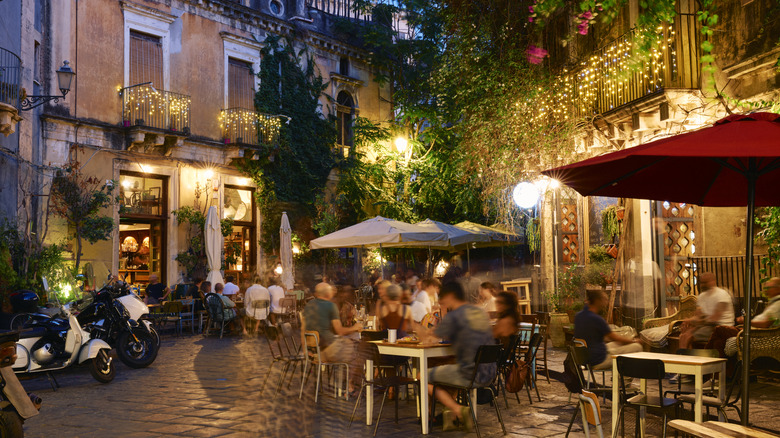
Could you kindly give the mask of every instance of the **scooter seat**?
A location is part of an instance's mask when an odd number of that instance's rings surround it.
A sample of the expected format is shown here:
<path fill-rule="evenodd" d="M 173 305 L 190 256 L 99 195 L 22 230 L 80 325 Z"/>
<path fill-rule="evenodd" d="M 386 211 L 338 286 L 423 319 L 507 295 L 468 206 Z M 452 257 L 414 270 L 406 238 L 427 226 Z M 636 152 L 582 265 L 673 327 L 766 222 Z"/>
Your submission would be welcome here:
<path fill-rule="evenodd" d="M 19 334 L 20 339 L 26 339 L 44 336 L 47 332 L 46 328 L 42 327 L 33 327 L 33 328 L 21 330 Z"/>

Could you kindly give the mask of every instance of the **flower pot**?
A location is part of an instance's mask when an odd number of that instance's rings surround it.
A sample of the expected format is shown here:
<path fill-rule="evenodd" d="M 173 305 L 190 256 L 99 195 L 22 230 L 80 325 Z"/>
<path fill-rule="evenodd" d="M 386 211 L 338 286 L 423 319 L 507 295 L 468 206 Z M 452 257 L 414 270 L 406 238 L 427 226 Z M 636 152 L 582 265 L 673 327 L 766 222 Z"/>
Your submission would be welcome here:
<path fill-rule="evenodd" d="M 569 325 L 569 317 L 567 313 L 551 313 L 550 318 L 549 333 L 553 346 L 557 348 L 561 348 L 565 347 L 565 340 L 564 326 Z"/>
<path fill-rule="evenodd" d="M 607 250 L 607 254 L 614 258 L 617 258 L 618 254 L 618 249 L 617 245 L 611 244 L 609 244 Z"/>

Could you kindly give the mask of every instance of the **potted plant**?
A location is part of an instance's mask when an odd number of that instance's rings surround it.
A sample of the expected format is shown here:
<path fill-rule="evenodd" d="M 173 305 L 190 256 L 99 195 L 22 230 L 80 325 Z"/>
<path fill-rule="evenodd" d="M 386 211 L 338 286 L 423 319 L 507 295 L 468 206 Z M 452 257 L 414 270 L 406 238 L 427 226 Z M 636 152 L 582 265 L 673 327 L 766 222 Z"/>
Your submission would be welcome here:
<path fill-rule="evenodd" d="M 596 286 L 605 291 L 606 285 L 612 283 L 612 278 L 614 271 L 614 260 L 605 248 L 599 245 L 595 245 L 588 249 L 588 263 L 585 269 L 584 278 L 586 285 L 592 286 Z"/>
<path fill-rule="evenodd" d="M 583 275 L 577 265 L 571 265 L 558 272 L 558 288 L 554 293 L 548 292 L 544 293 L 550 305 L 551 312 L 550 317 L 550 336 L 555 347 L 561 347 L 565 346 L 565 339 L 564 326 L 571 322 L 569 313 L 575 311 L 579 306 L 580 310 L 583 300 L 582 292 L 583 282 Z"/>
<path fill-rule="evenodd" d="M 616 206 L 610 206 L 601 211 L 602 223 L 602 230 L 604 237 L 614 243 L 615 239 L 620 233 L 620 220 L 618 219 L 617 208 Z"/>

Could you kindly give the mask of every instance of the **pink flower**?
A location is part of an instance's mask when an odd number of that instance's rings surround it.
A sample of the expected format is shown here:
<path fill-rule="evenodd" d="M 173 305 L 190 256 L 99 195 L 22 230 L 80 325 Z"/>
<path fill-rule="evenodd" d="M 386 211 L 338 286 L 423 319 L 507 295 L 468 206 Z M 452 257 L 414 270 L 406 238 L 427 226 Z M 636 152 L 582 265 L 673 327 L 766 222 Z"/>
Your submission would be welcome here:
<path fill-rule="evenodd" d="M 528 19 L 528 21 L 532 23 L 534 21 L 534 17 L 533 16 L 529 16 Z"/>
<path fill-rule="evenodd" d="M 530 63 L 535 64 L 540 64 L 547 55 L 548 57 L 548 51 L 542 48 L 532 45 L 527 48 L 527 58 Z"/>
<path fill-rule="evenodd" d="M 584 20 L 589 20 L 593 18 L 593 15 L 591 11 L 586 11 L 579 17 Z"/>
<path fill-rule="evenodd" d="M 533 6 L 529 6 L 529 11 L 532 15 L 534 12 L 534 6 L 532 5 Z"/>
<path fill-rule="evenodd" d="M 582 21 L 578 26 L 578 33 L 582 35 L 587 35 L 589 26 L 588 21 Z"/>

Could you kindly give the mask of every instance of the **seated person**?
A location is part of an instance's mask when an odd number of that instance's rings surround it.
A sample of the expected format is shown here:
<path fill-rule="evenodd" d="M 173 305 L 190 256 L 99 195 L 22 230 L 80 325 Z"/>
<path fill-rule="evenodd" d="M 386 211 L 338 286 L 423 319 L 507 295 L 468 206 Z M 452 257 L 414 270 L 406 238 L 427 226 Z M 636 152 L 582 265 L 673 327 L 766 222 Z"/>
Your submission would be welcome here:
<path fill-rule="evenodd" d="M 695 341 L 707 342 L 713 333 L 716 326 L 733 326 L 735 322 L 732 297 L 730 293 L 716 286 L 716 276 L 712 273 L 702 273 L 699 277 L 701 289 L 697 301 L 697 308 L 693 317 L 685 320 L 682 325 L 679 342 L 680 348 L 690 349 Z"/>
<path fill-rule="evenodd" d="M 588 290 L 586 303 L 582 311 L 578 312 L 575 317 L 574 337 L 585 340 L 589 353 L 589 364 L 595 369 L 612 369 L 612 355 L 640 352 L 644 349 L 639 340 L 621 336 L 611 330 L 605 319 L 598 314 L 608 305 L 608 297 L 606 293 L 600 290 Z M 612 342 L 605 343 L 605 338 Z"/>
<path fill-rule="evenodd" d="M 270 302 L 271 320 L 275 323 L 277 319 L 277 315 L 278 315 L 284 312 L 280 305 L 280 300 L 285 297 L 285 291 L 280 285 L 280 281 L 278 277 L 271 276 L 268 281 L 269 286 L 267 289 L 267 291 L 270 296 Z"/>
<path fill-rule="evenodd" d="M 428 326 L 437 325 L 439 317 L 434 315 L 439 311 L 438 294 L 442 284 L 436 278 L 428 278 L 421 281 L 421 289 L 415 297 L 412 307 L 412 317 L 415 322 L 423 323 L 424 318 L 426 321 L 424 325 Z"/>
<path fill-rule="evenodd" d="M 323 282 L 315 286 L 314 299 L 308 302 L 303 310 L 302 332 L 309 331 L 316 331 L 319 336 L 320 347 L 323 360 L 328 361 L 349 363 L 350 380 L 348 385 L 350 394 L 356 395 L 356 385 L 360 384 L 363 364 L 358 355 L 358 342 L 348 337 L 351 333 L 359 332 L 362 328 L 362 324 L 356 324 L 351 327 L 342 327 L 337 306 L 331 300 L 335 294 L 330 284 Z"/>
<path fill-rule="evenodd" d="M 239 286 L 234 283 L 234 276 L 228 274 L 225 278 L 226 282 L 223 289 L 223 295 L 227 296 L 231 298 L 238 293 L 240 289 Z"/>
<path fill-rule="evenodd" d="M 230 322 L 237 323 L 240 327 L 244 335 L 248 334 L 241 318 L 237 318 L 238 315 L 235 303 L 228 297 L 222 294 L 224 287 L 222 283 L 217 283 L 214 287 L 215 293 L 222 299 L 223 305 L 223 317 L 225 322 Z M 210 282 L 204 282 L 205 284 Z"/>
<path fill-rule="evenodd" d="M 149 282 L 146 288 L 145 295 L 146 293 L 146 304 L 159 304 L 168 297 L 170 293 L 170 289 L 160 282 L 157 273 L 152 273 L 149 278 Z"/>
<path fill-rule="evenodd" d="M 520 321 L 519 307 L 518 302 L 517 295 L 513 293 L 504 291 L 498 294 L 495 300 L 498 317 L 496 324 L 493 327 L 493 335 L 495 339 L 500 340 L 505 347 L 508 347 L 509 337 L 518 333 L 518 325 Z"/>
<path fill-rule="evenodd" d="M 492 283 L 488 282 L 482 282 L 479 287 L 479 293 L 478 300 L 477 304 L 482 307 L 488 312 L 493 312 L 497 311 L 496 300 L 496 288 Z"/>
<path fill-rule="evenodd" d="M 402 288 L 398 285 L 389 285 L 386 291 L 386 300 L 377 316 L 380 322 L 380 329 L 384 330 L 393 329 L 397 330 L 397 339 L 407 336 L 407 332 L 411 329 L 412 323 L 412 315 L 409 307 L 401 303 L 402 293 Z"/>
<path fill-rule="evenodd" d="M 770 299 L 762 313 L 752 318 L 751 322 L 751 326 L 757 328 L 771 328 L 780 327 L 780 277 L 774 277 L 766 282 L 764 294 Z M 738 351 L 738 340 L 736 336 L 738 329 L 734 329 L 724 343 L 723 352 L 727 356 L 735 356 Z M 740 317 L 736 319 L 738 324 L 744 324 L 744 318 Z"/>
<path fill-rule="evenodd" d="M 254 329 L 256 333 L 261 322 L 266 320 L 268 316 L 269 306 L 273 304 L 269 290 L 260 284 L 258 276 L 254 276 L 252 280 L 247 279 L 242 282 L 246 288 L 244 295 L 245 315 L 255 320 L 255 324 Z"/>
<path fill-rule="evenodd" d="M 475 358 L 478 347 L 495 343 L 488 316 L 484 310 L 467 302 L 466 294 L 459 283 L 451 282 L 442 286 L 439 296 L 440 305 L 450 309 L 432 332 L 424 328 L 419 329 L 421 338 L 427 341 L 435 341 L 434 335 L 451 342 L 458 363 L 438 366 L 429 370 L 430 382 L 439 384 L 470 385 L 475 368 Z M 458 404 L 447 389 L 438 387 L 433 394 L 433 384 L 428 386 L 428 392 L 441 402 L 445 407 L 443 414 L 443 422 L 446 431 L 456 422 L 460 422 L 468 430 L 471 426 L 472 417 L 468 407 Z M 487 384 L 495 378 L 496 363 L 482 364 L 477 369 L 476 384 Z"/>

